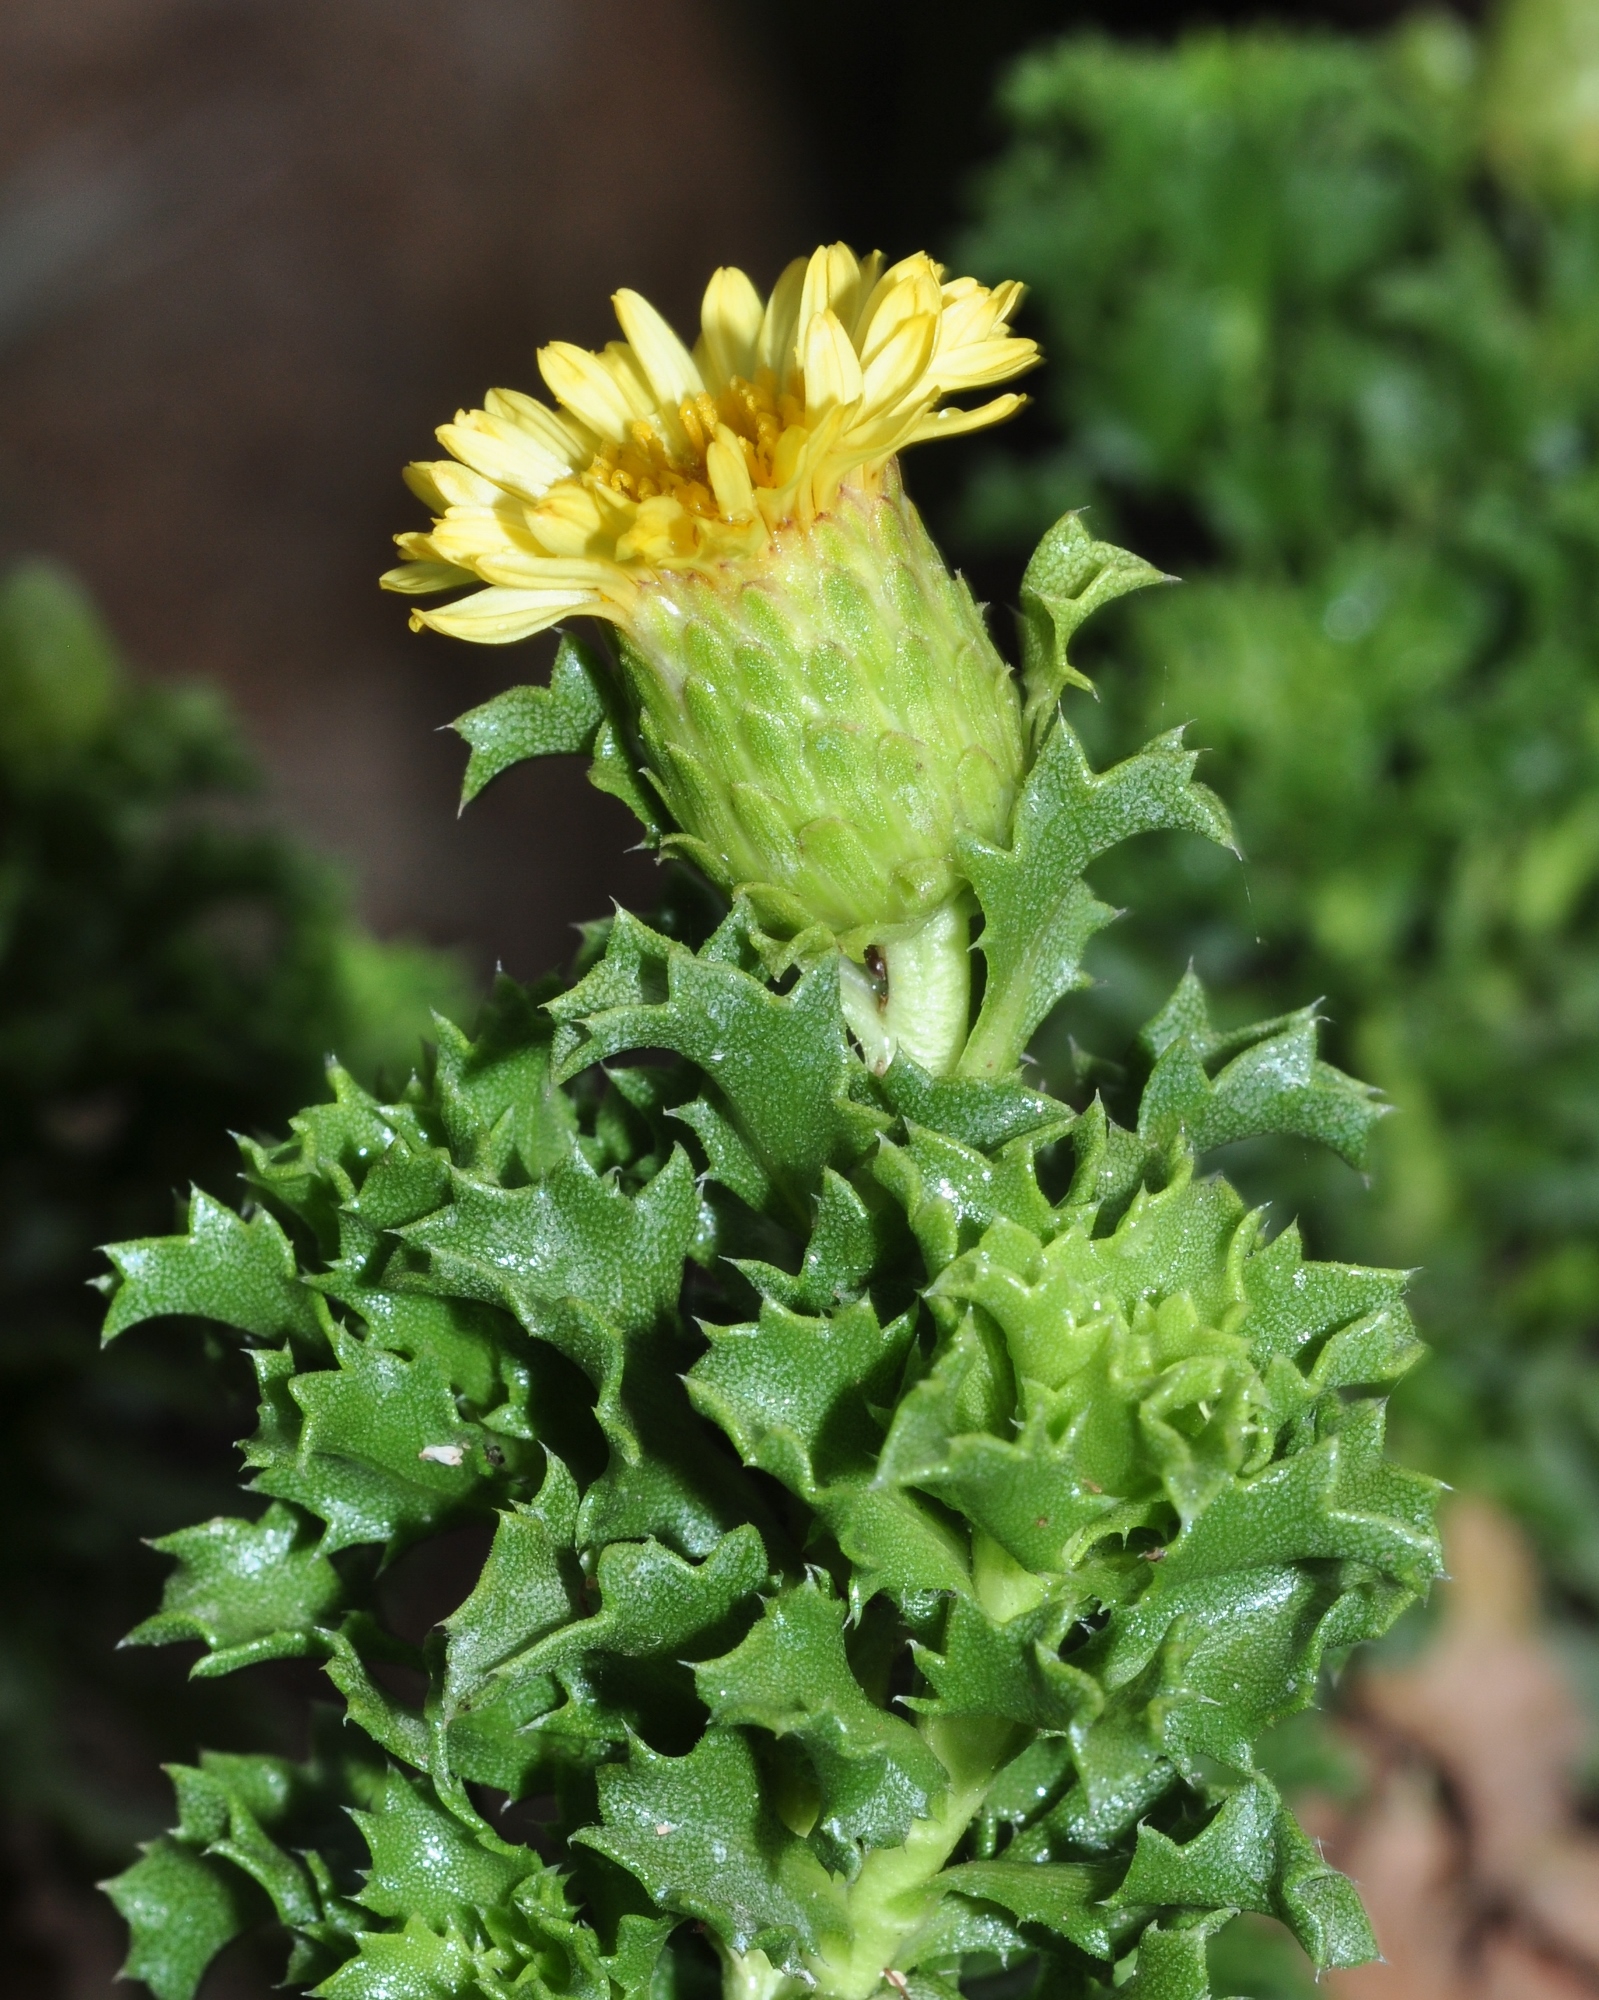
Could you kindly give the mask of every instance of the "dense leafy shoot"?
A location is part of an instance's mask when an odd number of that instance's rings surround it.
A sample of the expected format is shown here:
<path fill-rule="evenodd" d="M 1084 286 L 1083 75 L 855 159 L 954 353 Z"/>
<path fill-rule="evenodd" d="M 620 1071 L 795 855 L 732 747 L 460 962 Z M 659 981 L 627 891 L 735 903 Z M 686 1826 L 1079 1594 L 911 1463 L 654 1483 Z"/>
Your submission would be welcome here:
<path fill-rule="evenodd" d="M 245 1148 L 252 1206 L 240 1217 L 197 1194 L 186 1234 L 116 1248 L 107 1331 L 181 1311 L 230 1327 L 256 1366 L 262 1412 L 244 1453 L 264 1509 L 168 1537 L 177 1568 L 138 1641 L 199 1640 L 201 1675 L 287 1654 L 321 1658 L 354 1727 L 303 1771 L 265 1759 L 212 1759 L 177 1773 L 180 1824 L 111 1887 L 135 1938 L 129 1965 L 164 2000 L 190 2000 L 209 1953 L 270 1910 L 295 1939 L 289 1976 L 336 2000 L 544 1995 L 614 2000 L 692 1979 L 714 1950 L 734 1994 L 951 1994 L 961 1974 L 1026 1960 L 1062 1995 L 1097 1996 L 1132 1970 L 1143 1995 L 1204 1994 L 1204 1938 L 1233 1911 L 1277 1916 L 1321 1966 L 1358 1962 L 1373 1948 L 1357 1898 L 1301 1833 L 1255 1756 L 1264 1729 L 1311 1702 L 1325 1661 L 1386 1628 L 1438 1570 L 1431 1483 L 1384 1461 L 1382 1393 L 1419 1354 L 1395 1274 L 1305 1261 L 1295 1229 L 1277 1234 L 1199 1159 L 1214 1144 L 1287 1130 L 1359 1158 L 1379 1105 L 1317 1056 L 1310 1012 L 1218 1036 L 1191 979 L 1152 1023 L 1145 1108 L 1132 1130 L 1028 1088 L 1016 1072 L 1022 1040 L 1078 977 L 1083 942 L 1107 917 L 1082 871 L 1128 834 L 1178 825 L 1224 840 L 1227 823 L 1174 738 L 1100 774 L 1062 723 L 1044 740 L 1007 843 L 962 855 L 986 921 L 987 999 L 962 1073 L 934 1080 L 902 1056 L 877 1074 L 845 1029 L 836 951 L 768 938 L 745 900 L 698 944 L 619 915 L 570 988 L 498 987 L 474 1040 L 443 1026 L 436 1060 L 389 1103 L 336 1074 L 334 1101 L 301 1115 L 282 1145 Z M 453 1610 L 418 1642 L 391 1617 L 387 1569 L 433 1538 L 454 1564 Z M 475 757 L 556 744 L 568 684 L 475 730 Z M 1101 582 L 1047 602 L 1068 628 Z"/>

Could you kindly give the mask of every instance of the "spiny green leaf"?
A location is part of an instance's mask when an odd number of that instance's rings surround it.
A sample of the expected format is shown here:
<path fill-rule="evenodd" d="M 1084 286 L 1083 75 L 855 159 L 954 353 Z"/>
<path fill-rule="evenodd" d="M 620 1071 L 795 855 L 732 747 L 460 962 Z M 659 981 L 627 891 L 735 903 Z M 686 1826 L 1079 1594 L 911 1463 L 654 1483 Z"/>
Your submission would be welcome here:
<path fill-rule="evenodd" d="M 1160 1593 L 1184 1580 L 1271 1561 L 1336 1558 L 1367 1562 L 1421 1589 L 1443 1569 L 1433 1518 L 1438 1490 L 1436 1482 L 1383 1460 L 1384 1416 L 1379 1404 L 1365 1403 L 1332 1413 L 1330 1433 L 1286 1460 L 1222 1492 L 1171 1547 L 1157 1580 Z"/>
<path fill-rule="evenodd" d="M 943 1133 L 964 1146 L 986 1151 L 996 1148 L 1023 1135 L 1072 1117 L 1068 1107 L 1012 1077 L 956 1077 L 934 1079 L 901 1051 L 874 1085 L 892 1111 L 907 1121 Z"/>
<path fill-rule="evenodd" d="M 472 1830 L 440 1805 L 427 1781 L 392 1772 L 370 1811 L 353 1813 L 372 1858 L 367 1883 L 356 1900 L 379 1916 L 404 1919 L 414 1915 L 438 1930 L 453 1922 L 467 1927 L 478 1909 L 504 1902 L 519 1884 L 545 1866 L 529 1848 L 514 1848 Z"/>
<path fill-rule="evenodd" d="M 166 1836 L 144 1845 L 139 1861 L 102 1886 L 130 1929 L 130 1947 L 121 1977 L 142 1980 L 158 2000 L 191 2000 L 216 1953 L 263 1916 L 266 1904 L 253 1884 L 234 1869 Z"/>
<path fill-rule="evenodd" d="M 106 1250 L 117 1274 L 111 1290 L 103 1337 L 108 1340 L 147 1319 L 167 1315 L 187 1315 L 214 1320 L 266 1340 L 294 1335 L 316 1344 L 323 1330 L 315 1298 L 299 1282 L 294 1253 L 277 1221 L 264 1211 L 248 1222 L 197 1189 L 189 1205 L 186 1234 L 122 1243 Z"/>
<path fill-rule="evenodd" d="M 471 803 L 496 776 L 520 761 L 546 755 L 589 752 L 606 711 L 599 684 L 602 671 L 588 649 L 569 635 L 562 635 L 548 688 L 519 684 L 459 717 L 450 726 L 472 747 L 462 787 L 461 806 Z"/>
<path fill-rule="evenodd" d="M 369 1932 L 359 1938 L 357 1953 L 314 1990 L 317 2000 L 479 2000 L 483 1990 L 478 1981 L 479 1964 L 473 1950 L 457 1932 L 435 1933 L 418 1917 L 411 1917 L 399 1932 Z"/>
<path fill-rule="evenodd" d="M 739 1951 L 764 1950 L 773 1961 L 798 1972 L 800 1949 L 812 1942 L 832 1900 L 826 1875 L 805 1844 L 782 1826 L 765 1801 L 758 1769 L 746 1740 L 737 1731 L 712 1727 L 686 1757 L 667 1757 L 634 1740 L 625 1764 L 606 1767 L 598 1778 L 603 1826 L 581 1829 L 574 1838 L 623 1865 L 638 1878 L 661 1908 L 700 1918 Z"/>
<path fill-rule="evenodd" d="M 647 1328 L 676 1303 L 686 1254 L 698 1220 L 698 1201 L 688 1155 L 680 1151 L 636 1196 L 628 1196 L 609 1179 L 598 1177 L 579 1153 L 571 1154 L 537 1184 L 508 1189 L 458 1171 L 452 1178 L 453 1200 L 433 1215 L 398 1232 L 409 1246 L 428 1252 L 433 1290 L 510 1307 L 536 1333 L 544 1327 L 540 1308 L 573 1299 L 607 1316 L 624 1330 Z"/>
<path fill-rule="evenodd" d="M 331 1620 L 344 1593 L 339 1576 L 316 1545 L 319 1538 L 293 1509 L 275 1501 L 256 1522 L 223 1517 L 155 1540 L 154 1549 L 177 1560 L 178 1566 L 166 1582 L 160 1612 L 137 1627 L 124 1643 L 142 1646 L 200 1639 L 212 1650 L 191 1671 L 196 1677 L 219 1675 L 260 1660 L 313 1653 L 323 1648 L 315 1628 Z"/>
<path fill-rule="evenodd" d="M 1001 1145 L 992 1158 L 938 1131 L 909 1123 L 904 1148 L 882 1141 L 873 1168 L 877 1180 L 896 1195 L 918 1240 L 929 1275 L 936 1276 L 994 1222 L 1003 1217 L 1042 1236 L 1052 1233 L 1057 1223 L 1054 1209 L 1038 1188 L 1034 1168 L 1036 1152 L 1071 1128 L 1069 1115 Z"/>
<path fill-rule="evenodd" d="M 734 1651 L 696 1668 L 696 1682 L 715 1725 L 756 1726 L 801 1745 L 811 1760 L 820 1792 L 819 1823 L 835 1849 L 888 1846 L 903 1840 L 913 1820 L 926 1814 L 932 1797 L 946 1788 L 947 1776 L 935 1755 L 908 1724 L 870 1703 L 850 1669 L 843 1642 L 845 1607 L 810 1579 L 767 1603 L 762 1618 Z"/>
<path fill-rule="evenodd" d="M 1200 1011 L 1187 1028 L 1177 1031 L 1178 1011 L 1169 1002 L 1161 1028 L 1159 1055 L 1140 1101 L 1138 1135 L 1153 1149 L 1166 1148 L 1181 1134 L 1196 1152 L 1267 1133 L 1294 1134 L 1324 1143 L 1355 1167 L 1364 1166 L 1369 1133 L 1388 1108 L 1377 1093 L 1317 1058 L 1317 1016 L 1314 1008 L 1225 1037 L 1215 1036 L 1204 1019 L 1202 992 L 1190 971 L 1179 991 L 1191 1004 L 1181 1012 L 1192 1015 L 1192 995 L 1199 993 Z M 1204 1065 L 1215 1052 L 1243 1041 L 1248 1044 L 1211 1080 Z"/>
<path fill-rule="evenodd" d="M 564 1625 L 497 1669 L 506 1674 L 547 1672 L 576 1660 L 586 1652 L 605 1651 L 628 1657 L 703 1652 L 741 1600 L 757 1589 L 769 1566 L 759 1533 L 747 1525 L 725 1536 L 701 1564 L 691 1564 L 656 1542 L 610 1544 L 598 1557 L 596 1579 L 602 1603 L 593 1616 Z"/>
<path fill-rule="evenodd" d="M 1048 1928 L 1096 1958 L 1113 1959 L 1121 1940 L 1137 1927 L 1139 1917 L 1123 1908 L 1105 1908 L 1105 1899 L 1115 1884 L 1114 1871 L 1090 1864 L 1044 1864 L 1003 1861 L 967 1862 L 945 1871 L 939 1882 L 971 1896 L 998 1903 L 1024 1922 Z"/>
<path fill-rule="evenodd" d="M 1030 1729 L 1063 1732 L 1084 1719 L 1092 1720 L 1103 1706 L 1103 1691 L 1075 1664 L 1058 1659 L 1058 1649 L 1082 1600 L 1076 1593 L 1049 1597 L 1001 1623 L 973 1602 L 958 1600 L 951 1604 L 940 1650 L 918 1645 L 915 1658 L 934 1693 L 912 1698 L 910 1705 L 930 1713 L 952 1718 L 999 1717 Z"/>
<path fill-rule="evenodd" d="M 471 1039 L 442 1017 L 435 1018 L 437 1041 L 435 1081 L 439 1110 L 454 1160 L 460 1165 L 497 1179 L 537 1179 L 561 1163 L 571 1150 L 577 1127 L 576 1109 L 552 1081 L 550 1051 L 553 1027 L 543 1004 L 559 987 L 553 980 L 528 989 L 500 974 Z"/>
<path fill-rule="evenodd" d="M 570 1473 L 552 1456 L 538 1498 L 500 1514 L 489 1555 L 469 1597 L 442 1624 L 448 1636 L 445 1699 L 452 1709 L 484 1685 L 495 1668 L 574 1616 L 575 1574 L 571 1559 L 577 1524 L 578 1494 Z"/>
<path fill-rule="evenodd" d="M 602 963 L 550 1009 L 565 1028 L 557 1043 L 559 1075 L 570 1075 L 589 1064 L 635 1048 L 669 1048 L 695 1063 L 710 1081 L 707 1098 L 741 1145 L 736 1166 L 726 1150 L 720 1162 L 736 1192 L 757 1193 L 768 1182 L 790 1215 L 803 1215 L 825 1165 L 847 1165 L 864 1150 L 878 1123 L 868 1108 L 851 1101 L 847 1091 L 850 1057 L 839 1000 L 836 956 L 814 963 L 787 994 L 779 994 L 731 962 L 693 954 L 623 914 L 616 919 Z"/>
<path fill-rule="evenodd" d="M 843 1471 L 869 1469 L 883 1430 L 872 1408 L 888 1403 L 914 1324 L 909 1314 L 883 1327 L 869 1301 L 852 1305 L 826 1318 L 810 1318 L 767 1301 L 756 1324 L 704 1327 L 711 1346 L 686 1379 L 695 1407 L 719 1423 L 746 1462 L 760 1465 L 807 1498 Z"/>
<path fill-rule="evenodd" d="M 363 1541 L 400 1545 L 486 1503 L 485 1488 L 504 1472 L 511 1479 L 527 1447 L 512 1439 L 504 1442 L 461 1418 L 447 1379 L 432 1354 L 411 1361 L 336 1329 L 332 1340 L 337 1367 L 295 1375 L 285 1386 L 302 1419 L 289 1436 L 263 1429 L 244 1448 L 257 1490 L 297 1503 L 327 1523 L 323 1554 Z"/>
<path fill-rule="evenodd" d="M 852 1302 L 878 1258 L 881 1246 L 877 1221 L 853 1186 L 830 1168 L 825 1169 L 814 1222 L 800 1271 L 793 1275 L 761 1260 L 734 1259 L 738 1267 L 762 1295 L 794 1310 L 816 1312 Z"/>
<path fill-rule="evenodd" d="M 1091 684 L 1068 661 L 1067 647 L 1081 625 L 1101 606 L 1136 589 L 1174 581 L 1134 554 L 1091 537 L 1079 510 L 1063 516 L 1041 539 L 1027 566 L 1021 586 L 1021 630 L 1024 676 L 1028 694 L 1028 717 L 1036 736 L 1041 734 L 1049 711 L 1067 684 L 1087 689 Z"/>
<path fill-rule="evenodd" d="M 1181 1918 L 1148 1926 L 1139 1940 L 1136 1974 L 1119 1992 L 1132 2000 L 1212 2000 L 1206 1948 L 1209 1939 L 1233 1914 L 1223 1909 L 1194 1918 Z"/>
<path fill-rule="evenodd" d="M 962 1077 L 1003 1077 L 1014 1069 L 1033 1031 L 1056 1001 L 1082 981 L 1081 961 L 1088 942 L 1115 914 L 1089 890 L 1082 872 L 1097 856 L 1134 835 L 1163 828 L 1182 828 L 1230 845 L 1231 832 L 1221 804 L 1191 777 L 1197 754 L 1182 748 L 1181 731 L 1169 732 L 1105 773 L 1094 773 L 1074 732 L 1062 721 L 1053 729 L 1017 803 L 1008 851 L 969 837 L 960 842 L 961 860 L 984 911 L 984 928 L 979 941 L 989 970 L 983 1005 L 959 1066 Z"/>

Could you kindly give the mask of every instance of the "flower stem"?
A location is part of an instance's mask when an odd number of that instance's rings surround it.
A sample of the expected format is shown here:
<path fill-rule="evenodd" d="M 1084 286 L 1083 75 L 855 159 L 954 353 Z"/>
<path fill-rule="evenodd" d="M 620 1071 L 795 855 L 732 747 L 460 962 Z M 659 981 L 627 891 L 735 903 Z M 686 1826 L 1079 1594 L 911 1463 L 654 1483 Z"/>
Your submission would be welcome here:
<path fill-rule="evenodd" d="M 915 931 L 880 947 L 886 990 L 878 995 L 864 972 L 844 961 L 842 995 L 845 1014 L 872 1066 L 881 1073 L 899 1049 L 935 1077 L 950 1074 L 964 1044 L 969 1020 L 971 982 L 968 914 L 960 905 L 947 905 Z"/>
<path fill-rule="evenodd" d="M 958 1846 L 998 1772 L 1016 1749 L 1018 1731 L 1011 1723 L 985 1718 L 963 1718 L 927 1723 L 926 1737 L 950 1773 L 950 1784 L 928 1817 L 915 1821 L 901 1846 L 868 1851 L 844 1898 L 847 1926 L 843 1933 L 824 1942 L 806 1961 L 818 1994 L 828 2000 L 867 2000 L 882 1987 L 899 1954 L 925 1923 L 939 1899 L 928 1888 Z"/>

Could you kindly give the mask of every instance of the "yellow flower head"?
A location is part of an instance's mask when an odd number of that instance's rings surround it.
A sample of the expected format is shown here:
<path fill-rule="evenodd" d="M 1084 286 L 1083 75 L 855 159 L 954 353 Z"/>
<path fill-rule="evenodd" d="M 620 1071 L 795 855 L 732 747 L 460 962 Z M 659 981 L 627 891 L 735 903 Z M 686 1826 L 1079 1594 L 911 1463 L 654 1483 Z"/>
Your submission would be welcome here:
<path fill-rule="evenodd" d="M 539 369 L 557 407 L 502 389 L 437 433 L 452 457 L 410 467 L 407 481 L 437 515 L 431 531 L 397 537 L 407 561 L 382 578 L 386 587 L 419 596 L 477 583 L 484 586 L 444 606 L 415 612 L 412 622 L 483 643 L 515 642 L 571 616 L 592 615 L 628 627 L 641 584 L 660 571 L 704 571 L 762 553 L 786 527 L 808 530 L 845 487 L 875 492 L 885 467 L 905 445 L 985 427 L 1009 417 L 1025 399 L 1007 392 L 975 408 L 941 408 L 946 397 L 1009 380 L 1037 363 L 1036 343 L 1009 330 L 1023 287 L 944 279 L 942 268 L 920 252 L 884 270 L 876 253 L 862 261 L 840 243 L 790 264 L 765 302 L 742 270 L 718 269 L 703 296 L 700 337 L 691 353 L 648 301 L 626 289 L 613 298 L 624 339 L 595 354 L 558 341 L 539 352 Z"/>

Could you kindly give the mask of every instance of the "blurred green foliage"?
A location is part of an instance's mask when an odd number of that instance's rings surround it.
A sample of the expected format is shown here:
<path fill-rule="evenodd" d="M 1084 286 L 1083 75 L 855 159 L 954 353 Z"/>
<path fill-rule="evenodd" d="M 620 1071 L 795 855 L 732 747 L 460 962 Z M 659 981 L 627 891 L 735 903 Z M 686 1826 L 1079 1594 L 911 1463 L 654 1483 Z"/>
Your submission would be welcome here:
<path fill-rule="evenodd" d="M 1159 836 L 1101 871 L 1100 892 L 1138 912 L 1101 944 L 1108 996 L 1075 1003 L 1035 1045 L 1047 1068 L 1088 1061 L 1067 1037 L 1116 1051 L 1189 958 L 1247 1017 L 1325 992 L 1333 1059 L 1384 1085 L 1399 1109 L 1381 1131 L 1373 1183 L 1322 1184 L 1323 1252 L 1420 1264 L 1419 1318 L 1442 1353 L 1395 1401 L 1403 1449 L 1446 1476 L 1495 1488 L 1532 1522 L 1565 1586 L 1599 1602 L 1599 354 L 1599 203 L 1575 156 L 1561 173 L 1524 136 L 1539 24 L 1571 9 L 1532 0 L 1483 49 L 1457 21 L 1419 16 L 1380 43 L 1262 32 L 1198 35 L 1167 51 L 1070 38 L 1023 60 L 1002 95 L 1009 143 L 985 177 L 957 266 L 1026 280 L 1049 362 L 1038 419 L 993 451 L 963 501 L 966 551 L 1021 548 L 1064 508 L 1092 504 L 1095 533 L 1139 547 L 1189 580 L 1117 611 L 1095 704 L 1075 696 L 1074 719 L 1100 757 L 1188 719 L 1243 839 L 1243 867 L 1185 836 Z"/>
<path fill-rule="evenodd" d="M 200 1343 L 129 1343 L 97 1359 L 96 1245 L 170 1222 L 174 1192 L 191 1179 L 228 1194 L 237 1174 L 225 1131 L 273 1128 L 321 1084 L 325 1052 L 336 1047 L 357 1072 L 404 1080 L 430 1005 L 464 1000 L 462 971 L 442 954 L 376 942 L 352 920 L 342 882 L 327 864 L 248 814 L 255 773 L 221 704 L 200 689 L 134 684 L 82 590 L 59 568 L 34 562 L 0 579 L 0 1517 L 0 1814 L 64 1838 L 82 1866 L 120 1858 L 160 1802 L 146 1795 L 154 1756 L 189 1747 L 196 1727 L 233 1734 L 223 1705 L 198 1706 L 173 1678 L 113 1649 L 146 1604 L 161 1561 L 129 1561 L 134 1537 L 164 1531 L 233 1492 L 233 1438 L 246 1428 L 248 1403 L 219 1400 L 215 1370 L 198 1366 Z"/>

